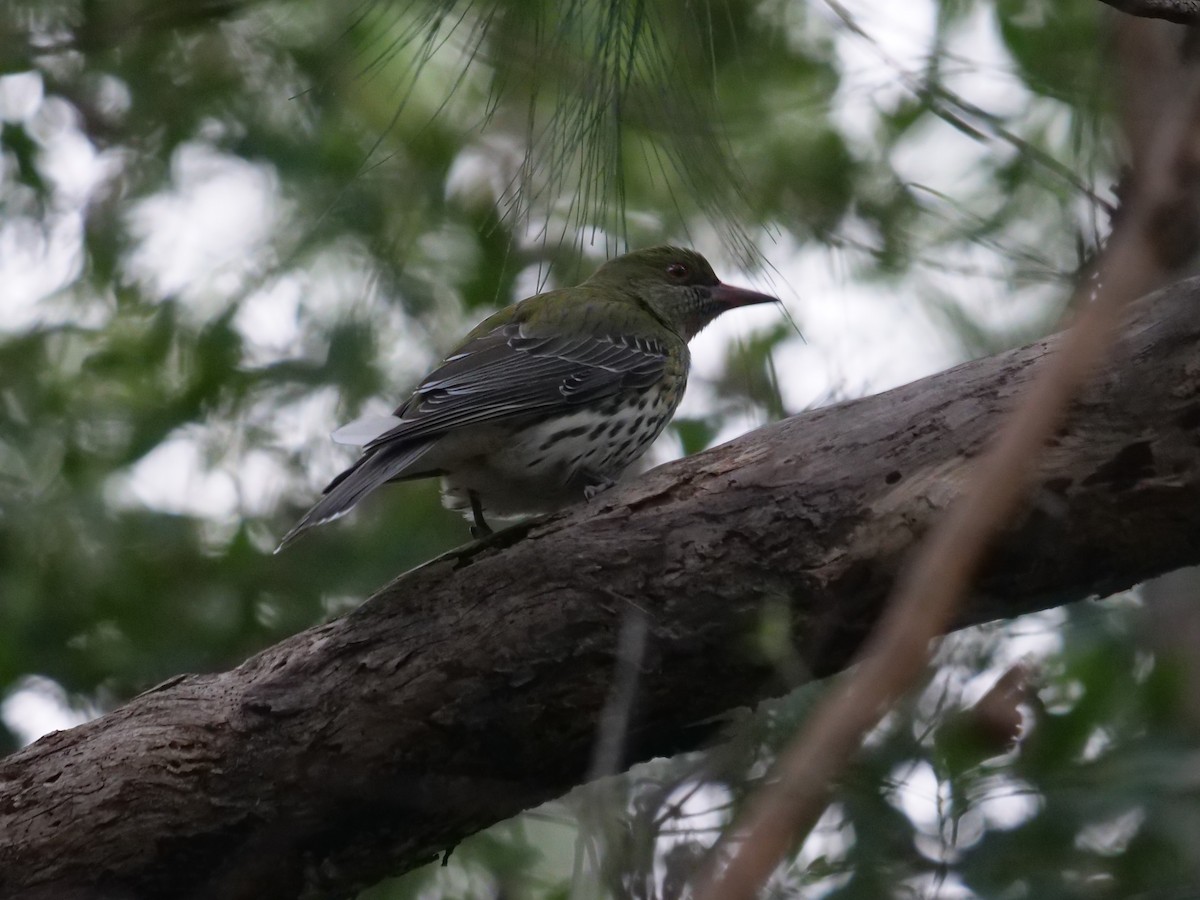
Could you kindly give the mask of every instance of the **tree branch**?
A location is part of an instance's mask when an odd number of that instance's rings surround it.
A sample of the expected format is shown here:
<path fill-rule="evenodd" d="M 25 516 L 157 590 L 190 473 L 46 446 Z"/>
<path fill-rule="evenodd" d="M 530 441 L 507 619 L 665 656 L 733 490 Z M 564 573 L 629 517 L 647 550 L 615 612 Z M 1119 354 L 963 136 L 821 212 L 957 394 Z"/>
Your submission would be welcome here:
<path fill-rule="evenodd" d="M 1101 2 L 1127 14 L 1140 17 L 1161 19 L 1178 24 L 1193 25 L 1200 23 L 1200 0 L 1101 0 Z"/>
<path fill-rule="evenodd" d="M 646 633 L 623 763 L 697 747 L 711 737 L 713 717 L 784 690 L 775 663 L 752 643 L 764 603 L 791 605 L 797 652 L 818 678 L 844 666 L 872 624 L 904 554 L 965 484 L 969 465 L 1031 378 L 1031 365 L 1058 345 L 1055 339 L 979 360 L 884 394 L 806 413 L 650 474 L 568 513 L 515 527 L 401 576 L 353 613 L 270 648 L 228 673 L 174 678 L 97 721 L 51 735 L 0 763 L 0 897 L 274 898 L 343 896 L 384 876 L 416 867 L 472 832 L 561 794 L 586 776 L 615 670 L 622 624 L 631 608 L 646 612 Z M 1123 588 L 1200 558 L 1200 278 L 1139 301 L 1109 366 L 1081 397 L 1044 456 L 1034 500 L 999 542 L 958 625 L 1005 617 Z"/>

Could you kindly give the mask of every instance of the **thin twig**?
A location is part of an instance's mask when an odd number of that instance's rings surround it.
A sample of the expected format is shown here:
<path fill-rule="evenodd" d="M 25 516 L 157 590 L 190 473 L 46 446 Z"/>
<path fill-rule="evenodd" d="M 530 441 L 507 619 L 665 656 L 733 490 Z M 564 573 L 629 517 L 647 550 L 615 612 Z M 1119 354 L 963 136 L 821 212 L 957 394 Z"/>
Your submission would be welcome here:
<path fill-rule="evenodd" d="M 633 608 L 625 612 L 615 651 L 613 679 L 601 717 L 587 784 L 579 793 L 578 830 L 570 896 L 574 900 L 601 896 L 602 873 L 601 861 L 605 854 L 615 852 L 617 842 L 612 840 L 612 823 L 619 820 L 626 804 L 613 783 L 602 779 L 619 771 L 625 750 L 628 730 L 637 696 L 639 679 L 644 658 L 649 625 L 644 609 L 630 602 Z M 588 850 L 592 861 L 591 873 L 585 874 L 582 863 L 584 847 Z"/>
<path fill-rule="evenodd" d="M 614 664 L 614 677 L 601 718 L 597 741 L 588 778 L 593 781 L 618 772 L 624 751 L 628 728 L 637 694 L 638 682 L 645 653 L 648 625 L 646 612 L 634 604 L 634 609 L 626 612 L 619 635 Z"/>
<path fill-rule="evenodd" d="M 1098 279 L 1082 278 L 1070 308 L 1082 310 L 1056 353 L 1044 361 L 1040 375 L 988 453 L 983 456 L 963 495 L 933 529 L 897 581 L 887 608 L 860 655 L 860 661 L 815 708 L 798 738 L 780 755 L 775 772 L 728 834 L 727 845 L 719 846 L 699 884 L 695 900 L 751 900 L 786 854 L 812 828 L 828 801 L 831 786 L 891 704 L 915 684 L 927 666 L 929 642 L 948 628 L 992 538 L 1016 511 L 1025 496 L 1044 443 L 1063 416 L 1071 399 L 1114 341 L 1125 304 L 1160 285 L 1181 260 L 1183 245 L 1176 231 L 1181 217 L 1194 221 L 1200 145 L 1200 81 L 1194 71 L 1171 93 L 1133 178 L 1129 198 L 1098 266 Z M 1120 39 L 1122 67 L 1133 67 L 1154 39 L 1147 33 Z M 1149 27 L 1144 23 L 1123 23 L 1125 33 Z"/>

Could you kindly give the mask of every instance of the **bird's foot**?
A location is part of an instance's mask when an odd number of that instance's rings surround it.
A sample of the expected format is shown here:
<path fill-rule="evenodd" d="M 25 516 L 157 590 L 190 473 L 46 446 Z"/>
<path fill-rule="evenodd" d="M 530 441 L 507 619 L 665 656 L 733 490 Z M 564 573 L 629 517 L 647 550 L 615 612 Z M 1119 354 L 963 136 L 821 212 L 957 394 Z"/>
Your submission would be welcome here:
<path fill-rule="evenodd" d="M 479 540 L 494 534 L 493 530 L 488 526 L 483 516 L 482 504 L 478 494 L 474 491 L 468 491 L 468 497 L 470 502 L 474 523 L 470 527 L 470 533 L 473 539 Z"/>
<path fill-rule="evenodd" d="M 601 493 L 615 486 L 616 482 L 611 479 L 606 478 L 587 485 L 583 489 L 585 500 L 589 501 Z"/>

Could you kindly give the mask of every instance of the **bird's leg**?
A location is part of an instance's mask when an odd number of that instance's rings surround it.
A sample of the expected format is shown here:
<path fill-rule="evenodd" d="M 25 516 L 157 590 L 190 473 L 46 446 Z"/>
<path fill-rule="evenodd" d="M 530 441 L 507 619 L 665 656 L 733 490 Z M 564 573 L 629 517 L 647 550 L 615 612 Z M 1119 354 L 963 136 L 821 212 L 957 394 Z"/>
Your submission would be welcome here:
<path fill-rule="evenodd" d="M 594 473 L 586 473 L 585 478 L 587 482 L 584 487 L 583 491 L 585 500 L 589 501 L 599 494 L 613 487 L 616 483 L 613 479 L 598 475 Z"/>
<path fill-rule="evenodd" d="M 470 528 L 471 537 L 477 540 L 484 538 L 493 534 L 493 530 L 488 526 L 483 516 L 483 511 L 481 502 L 478 494 L 473 490 L 468 490 L 468 496 L 474 520 L 474 524 Z"/>

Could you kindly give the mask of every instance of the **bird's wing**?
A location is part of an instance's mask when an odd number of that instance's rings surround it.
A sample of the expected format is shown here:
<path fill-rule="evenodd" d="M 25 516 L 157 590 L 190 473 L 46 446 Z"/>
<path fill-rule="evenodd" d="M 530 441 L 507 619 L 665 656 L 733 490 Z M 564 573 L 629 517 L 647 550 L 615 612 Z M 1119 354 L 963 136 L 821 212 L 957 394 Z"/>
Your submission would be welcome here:
<path fill-rule="evenodd" d="M 396 422 L 365 445 L 367 450 L 385 443 L 430 437 L 467 425 L 542 416 L 629 390 L 647 388 L 662 378 L 669 360 L 669 348 L 657 338 L 622 335 L 538 335 L 519 323 L 509 323 L 468 341 L 437 368 L 418 387 L 411 398 L 395 411 Z"/>

